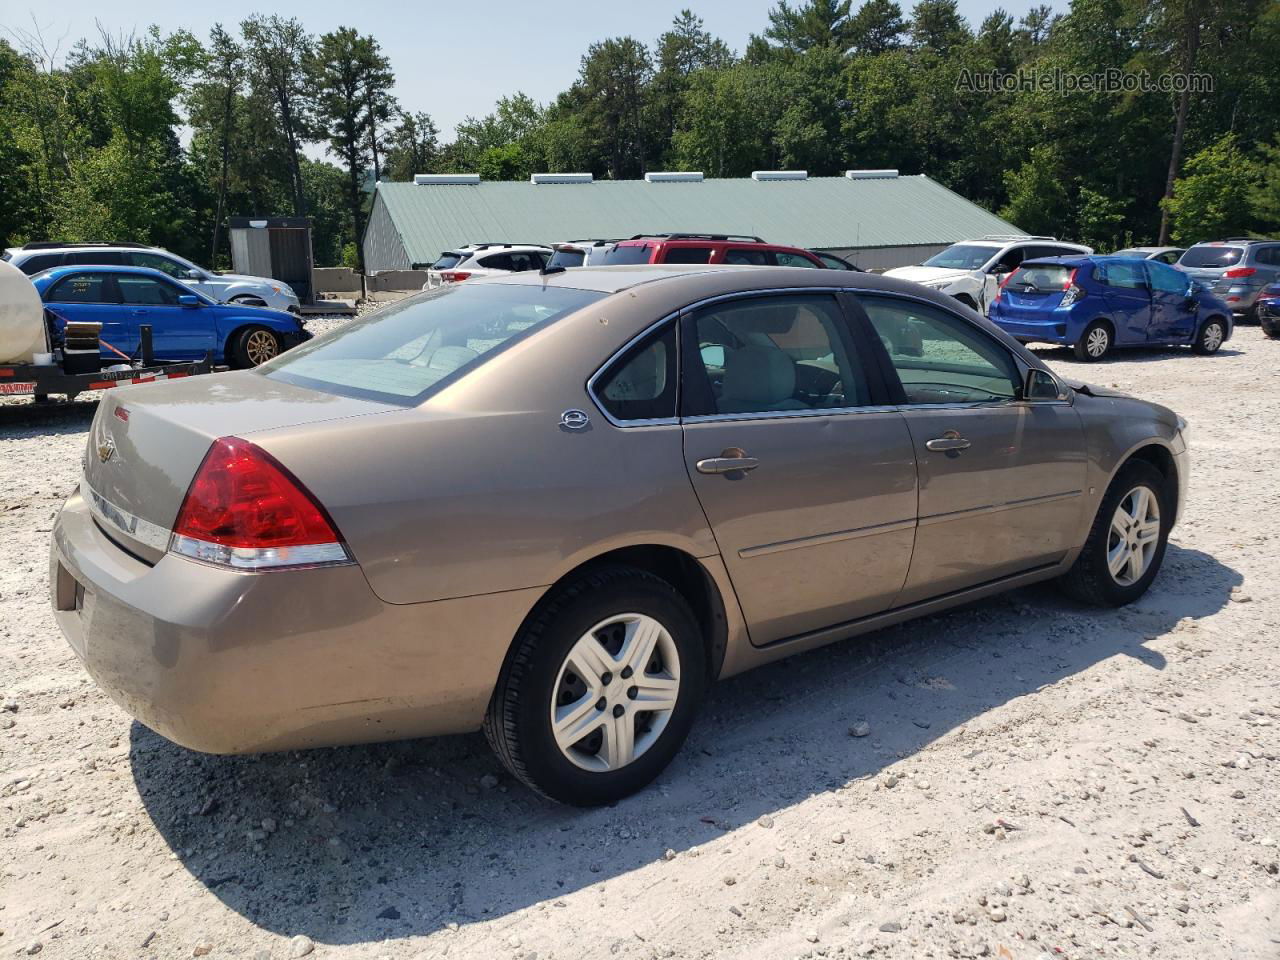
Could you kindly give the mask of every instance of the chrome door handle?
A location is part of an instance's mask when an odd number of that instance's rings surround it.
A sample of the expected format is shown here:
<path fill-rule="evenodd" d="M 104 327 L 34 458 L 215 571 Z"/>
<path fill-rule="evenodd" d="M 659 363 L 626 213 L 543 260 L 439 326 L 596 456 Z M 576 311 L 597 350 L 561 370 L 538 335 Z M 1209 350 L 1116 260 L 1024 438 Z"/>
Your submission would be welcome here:
<path fill-rule="evenodd" d="M 947 436 L 927 441 L 925 445 L 928 450 L 937 452 L 967 450 L 971 445 L 970 441 L 950 432 Z"/>
<path fill-rule="evenodd" d="M 723 450 L 719 457 L 699 460 L 696 464 L 697 471 L 704 474 L 725 474 L 740 473 L 753 470 L 759 466 L 759 462 L 757 458 L 747 456 L 741 448 L 732 447 Z"/>

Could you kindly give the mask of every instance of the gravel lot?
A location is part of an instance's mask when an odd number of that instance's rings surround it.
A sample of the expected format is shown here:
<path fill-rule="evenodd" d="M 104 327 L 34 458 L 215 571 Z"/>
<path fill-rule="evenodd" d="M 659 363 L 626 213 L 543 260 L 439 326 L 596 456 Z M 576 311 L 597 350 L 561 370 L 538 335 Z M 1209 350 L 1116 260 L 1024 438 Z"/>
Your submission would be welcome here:
<path fill-rule="evenodd" d="M 36 409 L 23 399 L 0 404 L 0 532 L 6 545 L 0 599 L 0 954 L 81 957 L 595 958 L 1046 957 L 1274 958 L 1280 956 L 1280 668 L 1277 525 L 1280 430 L 1272 393 L 1280 347 L 1248 326 L 1216 357 L 1142 351 L 1087 369 L 1059 350 L 1042 354 L 1062 373 L 1120 387 L 1175 408 L 1191 421 L 1195 471 L 1186 518 L 1174 533 L 1162 575 L 1144 601 L 1120 612 L 1075 607 L 1049 587 L 1026 590 L 816 652 L 720 684 L 682 755 L 653 788 L 612 808 L 584 812 L 545 804 L 509 780 L 479 736 L 243 758 L 196 756 L 136 725 L 91 684 L 53 623 L 47 600 L 47 550 L 52 517 L 76 479 L 94 400 Z"/>

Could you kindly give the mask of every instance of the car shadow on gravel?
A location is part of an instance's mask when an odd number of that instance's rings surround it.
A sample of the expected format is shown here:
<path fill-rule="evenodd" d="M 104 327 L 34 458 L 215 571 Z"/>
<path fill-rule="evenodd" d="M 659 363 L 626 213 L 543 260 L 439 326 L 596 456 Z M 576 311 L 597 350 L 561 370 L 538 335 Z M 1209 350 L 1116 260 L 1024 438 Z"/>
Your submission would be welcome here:
<path fill-rule="evenodd" d="M 1047 347 L 1043 345 L 1031 345 L 1032 352 L 1042 360 L 1060 361 L 1072 364 L 1082 371 L 1091 369 L 1104 370 L 1109 363 L 1117 361 L 1146 363 L 1177 357 L 1194 357 L 1199 360 L 1243 356 L 1244 351 L 1224 346 L 1210 356 L 1201 356 L 1184 347 L 1133 347 L 1117 348 L 1101 361 L 1082 361 L 1075 357 L 1073 350 L 1069 347 Z"/>
<path fill-rule="evenodd" d="M 747 823 L 858 779 L 874 776 L 997 706 L 1068 679 L 1112 657 L 1132 657 L 1154 671 L 1166 668 L 1164 657 L 1147 645 L 1189 618 L 1203 618 L 1223 608 L 1242 577 L 1209 555 L 1170 544 L 1161 578 L 1142 601 L 1121 611 L 1086 609 L 1066 600 L 1051 586 L 1029 588 L 819 650 L 727 680 L 715 687 L 681 755 L 651 788 L 610 808 L 580 810 L 548 803 L 510 779 L 478 735 L 247 757 L 215 757 L 187 752 L 134 723 L 130 767 L 148 814 L 184 867 L 227 906 L 262 928 L 287 937 L 304 933 L 320 943 L 353 944 L 431 933 L 448 925 L 490 920 L 542 902 L 552 908 L 559 898 L 658 861 L 669 848 L 680 854 Z M 854 738 L 846 731 L 861 719 L 870 723 L 870 736 Z"/>

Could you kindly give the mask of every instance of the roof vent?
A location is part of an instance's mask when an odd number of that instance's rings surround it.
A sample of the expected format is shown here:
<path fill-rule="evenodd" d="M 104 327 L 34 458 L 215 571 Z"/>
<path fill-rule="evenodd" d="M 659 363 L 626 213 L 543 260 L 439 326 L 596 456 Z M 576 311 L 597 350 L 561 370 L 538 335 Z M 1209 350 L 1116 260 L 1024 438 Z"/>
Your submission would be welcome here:
<path fill-rule="evenodd" d="M 891 179 L 896 178 L 900 175 L 897 169 L 870 169 L 866 170 L 846 170 L 844 176 L 849 179 L 853 180 L 866 179 Z"/>
<path fill-rule="evenodd" d="M 753 180 L 758 181 L 781 181 L 804 180 L 808 179 L 807 171 L 799 170 L 781 170 L 777 171 L 753 171 L 751 175 Z"/>
<path fill-rule="evenodd" d="M 414 185 L 478 185 L 481 181 L 480 174 L 461 174 L 415 174 L 413 179 Z"/>
<path fill-rule="evenodd" d="M 644 179 L 649 183 L 670 182 L 701 182 L 705 179 L 703 172 L 687 172 L 668 171 L 664 172 L 646 172 Z"/>
<path fill-rule="evenodd" d="M 566 184 L 593 183 L 593 174 L 589 173 L 536 173 L 531 175 L 530 180 L 531 184 Z"/>

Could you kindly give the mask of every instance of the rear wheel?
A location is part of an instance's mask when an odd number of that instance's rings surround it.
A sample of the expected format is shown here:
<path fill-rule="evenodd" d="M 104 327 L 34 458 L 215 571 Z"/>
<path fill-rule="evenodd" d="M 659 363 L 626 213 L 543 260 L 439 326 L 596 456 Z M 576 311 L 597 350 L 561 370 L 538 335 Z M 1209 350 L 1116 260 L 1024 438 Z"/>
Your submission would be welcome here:
<path fill-rule="evenodd" d="M 1151 465 L 1142 461 L 1131 461 L 1117 474 L 1102 501 L 1083 550 L 1068 573 L 1062 579 L 1063 588 L 1078 600 L 1098 606 L 1121 606 L 1132 602 L 1144 594 L 1157 574 L 1162 563 L 1173 513 L 1173 506 L 1165 477 Z"/>
<path fill-rule="evenodd" d="M 1113 333 L 1111 327 L 1106 321 L 1096 320 L 1086 328 L 1074 346 L 1074 353 L 1078 359 L 1088 362 L 1095 362 L 1104 358 L 1111 351 L 1113 344 Z"/>
<path fill-rule="evenodd" d="M 249 327 L 237 333 L 233 339 L 232 352 L 235 365 L 241 368 L 255 367 L 277 356 L 281 351 L 281 344 L 277 335 L 272 331 L 263 327 Z"/>
<path fill-rule="evenodd" d="M 1201 327 L 1193 344 L 1193 350 L 1199 354 L 1206 355 L 1216 353 L 1222 345 L 1225 339 L 1225 326 L 1223 320 L 1216 318 L 1210 318 Z"/>
<path fill-rule="evenodd" d="M 637 568 L 604 567 L 557 590 L 519 634 L 493 695 L 483 728 L 491 745 L 510 773 L 533 789 L 560 802 L 583 806 L 611 803 L 644 787 L 668 765 L 688 734 L 706 685 L 706 657 L 699 628 L 684 598 L 666 582 Z"/>

